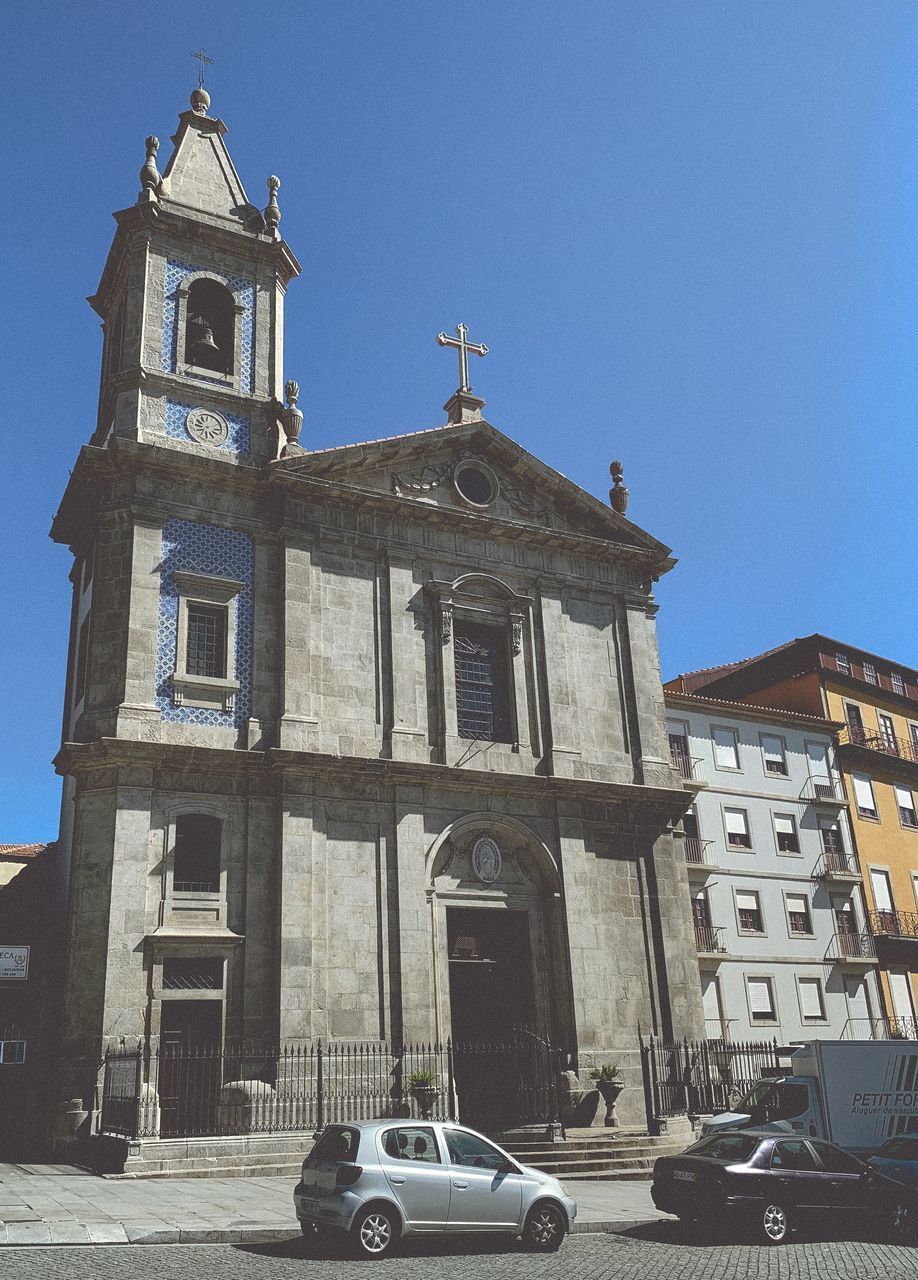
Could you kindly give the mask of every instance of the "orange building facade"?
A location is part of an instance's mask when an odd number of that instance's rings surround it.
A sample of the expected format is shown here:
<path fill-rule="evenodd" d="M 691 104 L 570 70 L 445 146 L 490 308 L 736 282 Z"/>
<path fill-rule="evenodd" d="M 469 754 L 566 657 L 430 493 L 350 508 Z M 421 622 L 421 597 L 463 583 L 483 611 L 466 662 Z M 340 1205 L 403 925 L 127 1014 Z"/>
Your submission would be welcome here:
<path fill-rule="evenodd" d="M 666 689 L 766 705 L 822 716 L 845 726 L 838 734 L 837 758 L 850 804 L 850 829 L 863 880 L 869 932 L 865 945 L 875 948 L 884 1008 L 879 1024 L 864 1031 L 873 1035 L 918 1038 L 918 748 L 918 671 L 817 634 L 743 661 L 683 675 L 667 683 Z"/>

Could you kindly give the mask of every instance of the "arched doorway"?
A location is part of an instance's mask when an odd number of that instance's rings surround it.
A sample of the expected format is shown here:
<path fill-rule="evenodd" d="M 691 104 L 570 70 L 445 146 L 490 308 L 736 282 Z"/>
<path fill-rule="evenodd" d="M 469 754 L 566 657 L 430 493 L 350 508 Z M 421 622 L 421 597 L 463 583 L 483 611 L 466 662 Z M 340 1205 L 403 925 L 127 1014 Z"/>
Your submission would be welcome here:
<path fill-rule="evenodd" d="M 554 1087 L 558 1049 L 572 1045 L 570 977 L 563 923 L 562 881 L 553 856 L 533 832 L 514 819 L 484 813 L 465 817 L 442 833 L 429 852 L 428 896 L 431 918 L 437 1038 L 451 1038 L 460 1117 L 477 1127 L 494 1130 L 522 1123 L 544 1106 L 545 1094 Z"/>

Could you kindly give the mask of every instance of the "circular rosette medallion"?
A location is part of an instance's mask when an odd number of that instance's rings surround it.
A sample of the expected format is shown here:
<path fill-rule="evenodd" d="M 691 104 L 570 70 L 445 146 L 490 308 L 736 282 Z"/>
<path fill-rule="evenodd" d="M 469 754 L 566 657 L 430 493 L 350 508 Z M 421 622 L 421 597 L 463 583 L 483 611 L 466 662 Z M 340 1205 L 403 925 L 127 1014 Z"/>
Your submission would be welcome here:
<path fill-rule="evenodd" d="M 188 413 L 185 424 L 188 435 L 197 442 L 203 444 L 217 446 L 224 444 L 228 438 L 229 432 L 229 426 L 224 417 L 216 411 L 197 408 Z"/>
<path fill-rule="evenodd" d="M 499 847 L 495 841 L 489 837 L 481 837 L 475 841 L 472 848 L 471 855 L 472 866 L 475 874 L 480 881 L 487 884 L 493 883 L 499 878 L 502 867 L 502 856 Z"/>

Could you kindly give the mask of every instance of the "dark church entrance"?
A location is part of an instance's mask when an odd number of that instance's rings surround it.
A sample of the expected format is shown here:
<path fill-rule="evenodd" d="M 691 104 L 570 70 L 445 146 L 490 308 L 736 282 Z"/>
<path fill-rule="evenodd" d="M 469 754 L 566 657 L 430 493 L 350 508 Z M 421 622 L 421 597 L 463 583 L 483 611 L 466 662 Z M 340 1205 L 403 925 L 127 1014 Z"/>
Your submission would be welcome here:
<path fill-rule="evenodd" d="M 528 914 L 524 911 L 488 909 L 447 908 L 447 921 L 451 1022 L 454 1069 L 460 1117 L 464 1122 L 492 1132 L 545 1117 L 556 1072 L 553 1050 L 535 1030 L 535 1008 Z"/>
<path fill-rule="evenodd" d="M 159 1064 L 160 1132 L 163 1137 L 190 1134 L 206 1134 L 215 1132 L 217 1098 L 222 1082 L 222 1055 L 219 1050 L 222 1034 L 222 1002 L 214 1000 L 169 1000 L 162 1001 L 161 1013 Z"/>

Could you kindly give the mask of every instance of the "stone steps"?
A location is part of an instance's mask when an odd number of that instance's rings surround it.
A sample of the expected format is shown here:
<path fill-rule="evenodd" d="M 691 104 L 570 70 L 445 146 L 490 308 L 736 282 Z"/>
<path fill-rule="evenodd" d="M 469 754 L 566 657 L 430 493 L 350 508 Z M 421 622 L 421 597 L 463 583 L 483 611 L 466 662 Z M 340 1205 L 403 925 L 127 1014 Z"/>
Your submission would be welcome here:
<path fill-rule="evenodd" d="M 565 1179 L 608 1180 L 624 1179 L 635 1180 L 650 1180 L 654 1162 L 659 1156 L 679 1153 L 686 1145 L 684 1140 L 666 1136 L 655 1137 L 645 1133 L 631 1132 L 614 1136 L 605 1131 L 597 1131 L 595 1135 L 580 1135 L 552 1144 L 536 1141 L 507 1142 L 502 1145 L 520 1162 Z"/>

